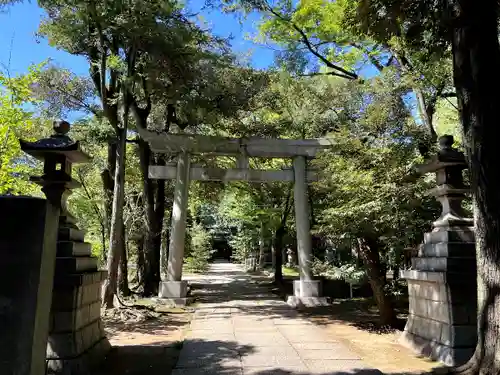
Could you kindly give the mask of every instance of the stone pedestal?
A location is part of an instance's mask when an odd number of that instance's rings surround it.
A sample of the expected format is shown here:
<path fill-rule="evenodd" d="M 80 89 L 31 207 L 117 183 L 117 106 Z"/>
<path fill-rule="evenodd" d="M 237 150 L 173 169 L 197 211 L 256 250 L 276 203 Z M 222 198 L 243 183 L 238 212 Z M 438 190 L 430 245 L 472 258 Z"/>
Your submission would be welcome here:
<path fill-rule="evenodd" d="M 5 196 L 0 198 L 0 347 L 0 374 L 45 375 L 45 356 L 49 327 L 49 320 L 52 296 L 52 285 L 56 252 L 57 223 L 59 212 L 45 200 L 31 197 L 15 197 Z"/>
<path fill-rule="evenodd" d="M 247 272 L 251 271 L 255 271 L 257 267 L 257 261 L 256 257 L 252 256 L 247 258 L 246 257 L 244 264 L 245 269 Z"/>
<path fill-rule="evenodd" d="M 76 228 L 62 227 L 59 231 L 59 236 L 57 245 L 56 274 L 54 280 L 51 314 L 51 325 L 47 350 L 47 367 L 49 373 L 74 375 L 91 373 L 93 367 L 103 360 L 110 348 L 110 344 L 105 336 L 104 328 L 100 318 L 101 306 L 101 284 L 106 277 L 106 271 L 97 270 L 97 258 L 91 256 L 91 249 L 90 244 L 83 242 L 84 233 Z"/>
<path fill-rule="evenodd" d="M 303 306 L 309 307 L 320 306 L 325 306 L 329 304 L 328 298 L 322 296 L 322 285 L 320 280 L 294 280 L 293 287 L 294 295 L 288 297 L 287 302 L 290 306 L 294 307 Z"/>
<path fill-rule="evenodd" d="M 159 299 L 167 299 L 163 303 L 182 306 L 186 305 L 189 301 L 187 297 L 188 287 L 187 281 L 161 281 L 159 285 L 159 291 L 158 295 Z"/>
<path fill-rule="evenodd" d="M 433 224 L 433 231 L 425 234 L 423 244 L 419 247 L 417 256 L 411 259 L 411 271 L 402 271 L 401 277 L 407 280 L 409 297 L 409 314 L 405 330 L 401 338 L 401 343 L 421 355 L 427 356 L 450 366 L 460 365 L 468 361 L 474 352 L 477 338 L 477 295 L 475 245 L 472 219 L 465 218 L 461 203 L 468 189 L 463 184 L 462 171 L 466 166 L 463 155 L 452 148 L 453 138 L 448 135 L 440 139 L 441 149 L 436 158 L 420 167 L 422 172 L 436 172 L 437 187 L 430 192 L 442 205 L 442 214 Z"/>
<path fill-rule="evenodd" d="M 407 280 L 409 297 L 409 315 L 405 330 L 401 338 L 401 343 L 421 354 L 451 366 L 463 364 L 472 356 L 476 344 L 477 300 L 475 266 L 475 248 L 473 230 L 442 230 L 426 234 L 424 243 L 420 248 L 418 257 L 412 259 L 412 270 L 403 271 L 401 276 Z"/>
<path fill-rule="evenodd" d="M 299 297 L 320 297 L 322 291 L 321 287 L 322 287 L 320 280 L 295 280 L 293 283 L 294 296 Z"/>

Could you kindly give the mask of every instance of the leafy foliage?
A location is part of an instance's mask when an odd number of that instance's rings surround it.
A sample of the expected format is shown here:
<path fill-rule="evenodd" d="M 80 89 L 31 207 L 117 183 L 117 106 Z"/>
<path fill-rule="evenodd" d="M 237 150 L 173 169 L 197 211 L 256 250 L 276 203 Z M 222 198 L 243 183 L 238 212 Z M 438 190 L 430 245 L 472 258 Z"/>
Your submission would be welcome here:
<path fill-rule="evenodd" d="M 192 227 L 189 230 L 190 245 L 186 253 L 187 257 L 185 260 L 187 270 L 199 273 L 203 272 L 207 270 L 212 252 L 211 241 L 211 237 L 207 230 L 199 223 L 194 223 Z"/>
<path fill-rule="evenodd" d="M 19 139 L 33 141 L 42 136 L 47 134 L 50 123 L 28 109 L 34 101 L 30 88 L 33 83 L 37 81 L 39 74 L 39 66 L 32 66 L 27 74 L 11 77 L 7 74 L 0 74 L 0 194 L 10 193 L 15 194 L 27 194 L 34 193 L 38 190 L 31 184 L 27 182 L 29 174 L 37 173 L 31 169 L 40 165 L 28 155 L 22 153 L 20 148 Z"/>

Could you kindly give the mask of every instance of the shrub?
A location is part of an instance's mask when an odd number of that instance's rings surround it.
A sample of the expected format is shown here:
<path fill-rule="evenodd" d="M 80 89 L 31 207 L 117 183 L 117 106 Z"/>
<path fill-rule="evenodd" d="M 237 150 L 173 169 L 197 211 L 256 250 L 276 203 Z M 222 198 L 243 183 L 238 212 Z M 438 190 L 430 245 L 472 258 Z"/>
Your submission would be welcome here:
<path fill-rule="evenodd" d="M 186 263 L 187 270 L 193 272 L 203 272 L 207 270 L 212 252 L 211 243 L 211 237 L 207 230 L 200 224 L 195 223 L 189 230 L 190 243 L 188 249 Z"/>

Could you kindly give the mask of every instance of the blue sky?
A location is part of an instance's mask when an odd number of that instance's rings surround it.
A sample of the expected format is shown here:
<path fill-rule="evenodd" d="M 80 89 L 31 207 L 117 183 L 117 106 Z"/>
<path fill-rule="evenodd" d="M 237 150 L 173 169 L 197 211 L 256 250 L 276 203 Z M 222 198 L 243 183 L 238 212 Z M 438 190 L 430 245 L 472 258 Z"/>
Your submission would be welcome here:
<path fill-rule="evenodd" d="M 84 59 L 50 47 L 44 39 L 35 37 L 38 26 L 45 13 L 36 5 L 36 1 L 31 0 L 12 6 L 5 12 L 0 14 L 0 62 L 2 70 L 8 65 L 11 74 L 22 73 L 26 71 L 29 65 L 39 63 L 49 58 L 53 60 L 56 64 L 70 69 L 75 73 L 81 75 L 88 75 L 88 65 Z M 258 45 L 247 39 L 245 35 L 255 33 L 255 24 L 258 20 L 257 16 L 251 16 L 242 23 L 234 16 L 215 11 L 208 12 L 204 11 L 202 15 L 216 35 L 226 37 L 232 36 L 232 47 L 235 52 L 244 55 L 251 54 L 250 63 L 257 68 L 265 68 L 273 63 L 273 51 L 267 47 Z M 190 9 L 199 9 L 204 0 L 193 0 Z"/>

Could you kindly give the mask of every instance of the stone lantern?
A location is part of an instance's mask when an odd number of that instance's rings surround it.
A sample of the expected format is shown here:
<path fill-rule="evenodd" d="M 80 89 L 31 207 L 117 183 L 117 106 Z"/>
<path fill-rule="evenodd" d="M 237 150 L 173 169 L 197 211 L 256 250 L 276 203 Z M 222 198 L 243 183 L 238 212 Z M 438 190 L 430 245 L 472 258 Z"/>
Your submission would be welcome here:
<path fill-rule="evenodd" d="M 101 301 L 100 296 L 101 282 L 106 278 L 106 271 L 98 271 L 98 259 L 91 254 L 91 244 L 84 241 L 85 232 L 77 228 L 75 217 L 67 210 L 67 199 L 72 189 L 80 187 L 80 183 L 72 178 L 72 165 L 78 163 L 86 163 L 90 161 L 90 157 L 82 151 L 78 142 L 73 140 L 67 135 L 71 125 L 65 121 L 55 121 L 53 129 L 55 133 L 49 137 L 35 142 L 20 141 L 21 149 L 28 154 L 44 162 L 43 176 L 34 176 L 29 179 L 40 185 L 49 202 L 59 211 L 59 220 L 51 310 L 49 335 L 46 355 L 47 367 L 50 373 L 78 375 L 90 373 L 93 366 L 104 359 L 109 347 L 109 343 L 105 336 L 100 314 Z"/>
<path fill-rule="evenodd" d="M 462 206 L 462 201 L 466 198 L 466 194 L 470 193 L 470 187 L 464 185 L 463 176 L 462 171 L 468 167 L 463 153 L 453 148 L 454 139 L 450 134 L 440 137 L 439 142 L 440 148 L 436 156 L 428 162 L 422 165 L 418 166 L 417 170 L 421 175 L 434 172 L 436 176 L 437 187 L 431 190 L 429 194 L 435 197 L 442 204 L 442 211 L 441 215 L 433 224 L 435 230 L 445 229 L 452 227 L 473 227 L 473 219 L 465 217 L 465 213 Z"/>
<path fill-rule="evenodd" d="M 439 139 L 440 148 L 436 156 L 426 163 L 417 167 L 420 174 L 435 173 L 437 186 L 429 192 L 441 203 L 442 209 L 440 217 L 434 222 L 432 231 L 424 235 L 424 243 L 418 248 L 418 252 L 411 260 L 411 270 L 402 271 L 401 277 L 407 280 L 409 297 L 409 315 L 401 342 L 421 355 L 427 356 L 451 366 L 463 364 L 472 356 L 476 343 L 476 311 L 477 299 L 476 276 L 475 245 L 473 226 L 473 219 L 466 217 L 461 204 L 470 190 L 464 183 L 462 172 L 467 166 L 464 154 L 453 147 L 453 136 L 445 135 Z"/>
<path fill-rule="evenodd" d="M 49 201 L 60 209 L 59 226 L 77 229 L 75 218 L 69 212 L 67 208 L 67 201 L 72 189 L 80 187 L 80 183 L 72 178 L 72 165 L 78 163 L 88 163 L 90 159 L 89 155 L 82 151 L 78 141 L 73 141 L 67 134 L 70 129 L 70 124 L 65 121 L 55 121 L 53 128 L 55 133 L 48 138 L 42 139 L 35 142 L 20 141 L 21 150 L 34 157 L 44 162 L 43 172 L 43 176 L 32 176 L 30 180 L 42 186 L 42 190 Z"/>

